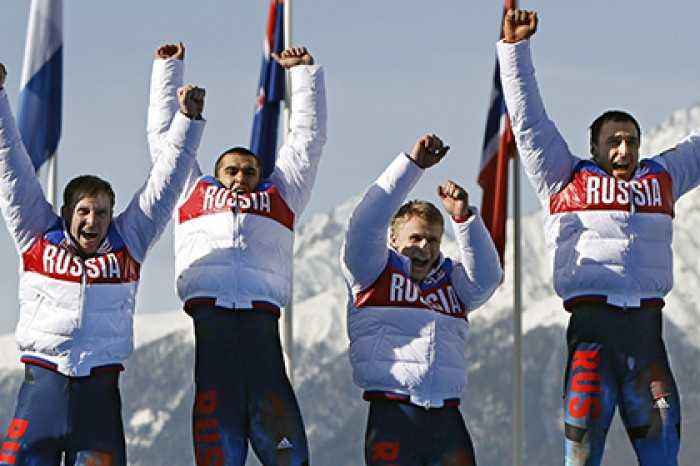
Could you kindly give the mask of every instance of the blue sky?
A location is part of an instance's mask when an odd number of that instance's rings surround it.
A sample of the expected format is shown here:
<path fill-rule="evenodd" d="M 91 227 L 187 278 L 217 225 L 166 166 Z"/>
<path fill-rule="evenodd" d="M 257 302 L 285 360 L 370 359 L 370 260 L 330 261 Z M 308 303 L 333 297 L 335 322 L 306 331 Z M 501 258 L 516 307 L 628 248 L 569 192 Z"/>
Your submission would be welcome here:
<path fill-rule="evenodd" d="M 467 188 L 474 204 L 480 205 L 481 193 L 476 181 L 502 1 L 416 0 L 297 0 L 293 5 L 293 43 L 307 46 L 326 71 L 329 107 L 329 137 L 312 199 L 301 221 L 308 220 L 313 213 L 323 212 L 361 192 L 399 150 L 410 150 L 416 138 L 434 131 L 453 147 L 445 162 L 429 171 L 416 189 L 415 196 L 435 200 L 434 186 L 450 177 Z M 119 211 L 145 178 L 149 164 L 144 131 L 148 82 L 153 51 L 161 43 L 182 40 L 187 48 L 186 80 L 207 88 L 205 115 L 209 121 L 198 157 L 204 170 L 209 171 L 217 154 L 231 145 L 248 144 L 268 5 L 266 0 L 187 2 L 183 0 L 123 0 L 119 2 L 66 0 L 64 10 L 64 92 L 63 135 L 59 149 L 59 187 L 79 173 L 93 173 L 109 179 L 115 187 Z M 574 151 L 584 157 L 587 152 L 587 125 L 607 108 L 622 108 L 636 115 L 645 130 L 651 128 L 675 111 L 698 102 L 697 80 L 700 64 L 695 58 L 698 37 L 694 34 L 700 4 L 687 0 L 641 2 L 598 0 L 535 0 L 521 3 L 521 7 L 538 10 L 542 24 L 532 43 L 538 75 L 547 109 Z M 145 265 L 137 310 L 171 310 L 179 306 L 173 291 L 170 231 L 166 233 Z M 14 1 L 5 3 L 0 20 L 0 59 L 10 72 L 6 86 L 16 109 L 29 1 Z M 0 318 L 0 333 L 12 331 L 17 317 L 16 289 L 17 261 L 5 228 L 0 229 L 0 290 L 6 298 Z M 530 187 L 523 181 L 524 211 L 538 208 Z"/>

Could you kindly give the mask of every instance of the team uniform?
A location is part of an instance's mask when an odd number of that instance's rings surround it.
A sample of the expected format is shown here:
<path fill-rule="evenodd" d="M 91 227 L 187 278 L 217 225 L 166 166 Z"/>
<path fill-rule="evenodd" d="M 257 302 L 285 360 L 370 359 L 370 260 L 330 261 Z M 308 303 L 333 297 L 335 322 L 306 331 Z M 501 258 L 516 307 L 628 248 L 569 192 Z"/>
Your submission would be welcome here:
<path fill-rule="evenodd" d="M 592 161 L 575 157 L 545 112 L 535 78 L 528 40 L 512 44 L 499 42 L 497 47 L 505 96 L 523 166 L 541 201 L 545 214 L 544 227 L 547 244 L 552 254 L 555 290 L 571 313 L 567 334 L 568 352 L 564 406 L 566 464 L 598 465 L 601 460 L 607 431 L 617 406 L 641 465 L 677 464 L 680 433 L 680 402 L 662 338 L 662 311 L 665 296 L 672 289 L 672 223 L 676 199 L 700 183 L 700 140 L 695 132 L 675 147 L 650 159 L 640 160 L 631 181 L 621 181 L 609 176 Z"/>
<path fill-rule="evenodd" d="M 0 90 L 0 208 L 21 259 L 19 286 L 20 309 L 16 337 L 25 367 L 25 381 L 21 388 L 16 412 L 0 454 L 0 464 L 27 465 L 31 464 L 58 465 L 64 452 L 66 465 L 83 464 L 87 461 L 109 461 L 101 464 L 126 465 L 118 383 L 118 375 L 133 350 L 133 313 L 141 266 L 148 250 L 161 234 L 172 215 L 187 175 L 191 170 L 205 122 L 193 122 L 182 115 L 175 116 L 170 129 L 164 136 L 163 155 L 154 165 L 146 182 L 123 212 L 112 220 L 105 238 L 95 254 L 86 258 L 80 257 L 65 224 L 46 200 L 28 155 L 23 145 L 4 90 Z"/>
<path fill-rule="evenodd" d="M 495 247 L 475 208 L 470 208 L 471 214 L 466 221 L 450 220 L 459 249 L 461 263 L 442 256 L 432 271 L 420 282 L 411 281 L 411 261 L 387 245 L 387 230 L 393 216 L 423 172 L 406 154 L 400 154 L 369 189 L 352 214 L 341 256 L 342 269 L 349 288 L 348 314 L 349 354 L 355 383 L 364 391 L 364 399 L 370 402 L 365 442 L 365 460 L 368 465 L 403 465 L 475 464 L 473 446 L 458 407 L 461 394 L 466 386 L 467 364 L 465 351 L 469 313 L 484 303 L 500 283 L 502 272 Z"/>
<path fill-rule="evenodd" d="M 196 337 L 196 395 L 193 417 L 194 446 L 198 464 L 208 464 L 213 458 L 226 464 L 245 464 L 248 439 L 262 464 L 308 464 L 308 449 L 300 410 L 285 371 L 278 330 L 279 310 L 290 300 L 294 231 L 295 222 L 308 202 L 326 136 L 326 105 L 323 69 L 315 64 L 291 67 L 291 113 L 289 138 L 281 148 L 272 174 L 255 192 L 243 194 L 230 191 L 211 176 L 202 176 L 200 168 L 195 166 L 176 216 L 175 235 L 176 288 L 187 312 L 193 317 Z M 148 131 L 151 145 L 157 146 L 173 108 L 174 91 L 182 80 L 183 64 L 180 60 L 155 60 L 153 69 Z"/>

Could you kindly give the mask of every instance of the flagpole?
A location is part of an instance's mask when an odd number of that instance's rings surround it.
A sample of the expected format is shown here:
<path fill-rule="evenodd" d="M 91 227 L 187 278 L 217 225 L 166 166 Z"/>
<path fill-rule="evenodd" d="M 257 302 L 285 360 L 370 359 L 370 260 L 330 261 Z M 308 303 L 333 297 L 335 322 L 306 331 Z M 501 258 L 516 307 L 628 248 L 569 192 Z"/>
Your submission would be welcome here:
<path fill-rule="evenodd" d="M 58 203 L 57 192 L 57 152 L 54 152 L 48 161 L 47 182 L 47 190 L 46 188 L 47 198 L 48 202 L 53 206 L 54 211 L 58 212 L 58 208 L 57 201 Z"/>
<path fill-rule="evenodd" d="M 512 375 L 513 383 L 512 424 L 513 446 L 513 466 L 523 465 L 524 438 L 523 427 L 522 325 L 521 244 L 521 220 L 519 163 L 511 128 L 504 102 L 498 60 L 496 65 L 487 122 L 478 181 L 483 190 L 481 214 L 497 249 L 502 263 L 505 264 L 504 257 L 508 204 L 508 183 L 509 159 L 513 158 L 514 179 L 513 184 L 513 239 L 513 360 Z M 503 38 L 503 20 L 507 11 L 517 7 L 517 0 L 504 0 L 500 38 Z"/>
<path fill-rule="evenodd" d="M 292 292 L 288 303 L 284 311 L 283 318 L 283 349 L 287 359 L 287 370 L 289 379 L 293 384 L 293 366 L 294 362 L 293 353 L 293 301 L 294 267 L 292 258 L 291 274 L 292 280 Z M 291 83 L 289 70 L 285 71 L 285 87 L 283 117 L 283 133 L 284 143 L 288 139 L 289 123 L 291 112 L 290 106 L 291 98 Z M 291 0 L 283 0 L 284 16 L 284 49 L 292 47 L 291 20 Z"/>
<path fill-rule="evenodd" d="M 521 245 L 521 185 L 519 156 L 516 150 L 513 157 L 513 244 L 513 330 L 514 340 L 513 363 L 513 436 L 514 447 L 513 454 L 513 466 L 520 466 L 524 465 L 524 448 L 525 444 L 524 431 L 524 394 L 523 369 L 522 320 L 522 279 L 521 266 L 522 262 Z M 505 0 L 505 11 L 519 7 L 517 0 Z"/>
<path fill-rule="evenodd" d="M 514 455 L 513 466 L 522 466 L 524 449 L 523 409 L 524 405 L 522 361 L 523 357 L 522 340 L 522 284 L 521 261 L 521 207 L 520 184 L 520 170 L 519 157 L 517 153 L 513 158 L 513 262 L 514 287 L 513 312 L 514 354 L 513 375 L 514 379 L 513 390 L 514 410 L 513 415 Z"/>
<path fill-rule="evenodd" d="M 285 81 L 284 107 L 283 118 L 283 137 L 285 141 L 288 135 L 291 110 L 290 111 L 291 89 L 291 84 L 289 76 L 289 72 L 287 72 Z M 284 14 L 284 49 L 290 48 L 292 45 L 291 22 L 291 0 L 283 0 Z"/>

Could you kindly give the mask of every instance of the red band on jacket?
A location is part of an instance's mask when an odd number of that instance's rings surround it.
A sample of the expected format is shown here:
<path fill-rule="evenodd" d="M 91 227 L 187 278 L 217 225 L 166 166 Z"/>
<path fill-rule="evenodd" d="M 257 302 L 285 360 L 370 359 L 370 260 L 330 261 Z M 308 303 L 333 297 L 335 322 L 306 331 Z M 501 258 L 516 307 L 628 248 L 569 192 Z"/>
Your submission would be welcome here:
<path fill-rule="evenodd" d="M 188 199 L 179 209 L 178 221 L 182 224 L 190 220 L 218 213 L 229 212 L 237 214 L 250 214 L 265 217 L 275 221 L 293 231 L 294 221 L 294 214 L 279 193 L 275 185 L 264 191 L 258 191 L 250 193 L 240 194 L 210 182 L 205 178 L 198 182 L 194 190 Z"/>
<path fill-rule="evenodd" d="M 582 169 L 576 172 L 572 181 L 561 191 L 553 195 L 550 199 L 550 213 L 555 214 L 560 213 L 580 211 L 611 210 L 628 212 L 665 214 L 674 217 L 674 202 L 670 175 L 666 171 L 654 172 L 650 171 L 646 174 L 630 181 L 618 180 L 591 170 Z"/>

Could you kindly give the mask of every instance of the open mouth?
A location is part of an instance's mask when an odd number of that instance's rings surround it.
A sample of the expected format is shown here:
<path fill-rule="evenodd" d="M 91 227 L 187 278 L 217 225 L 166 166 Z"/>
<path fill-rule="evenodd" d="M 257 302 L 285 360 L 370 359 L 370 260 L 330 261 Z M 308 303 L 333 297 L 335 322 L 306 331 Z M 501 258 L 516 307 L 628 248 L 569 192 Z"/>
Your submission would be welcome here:
<path fill-rule="evenodd" d="M 240 183 L 233 182 L 228 188 L 230 191 L 236 194 L 245 194 L 249 192 L 246 188 L 244 184 Z"/>
<path fill-rule="evenodd" d="M 421 268 L 429 265 L 429 260 L 425 259 L 416 258 L 412 258 L 411 261 L 413 265 Z"/>
<path fill-rule="evenodd" d="M 92 240 L 96 239 L 98 237 L 97 233 L 93 232 L 81 231 L 80 233 L 81 237 L 84 237 L 85 239 Z"/>

